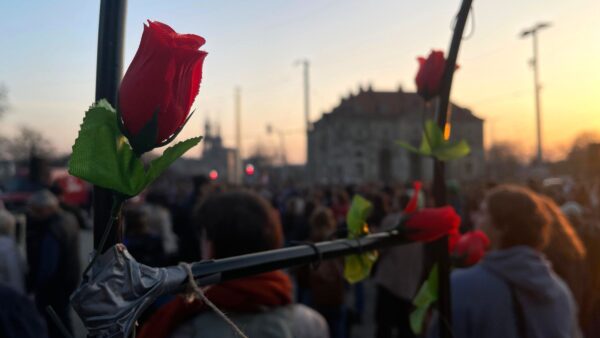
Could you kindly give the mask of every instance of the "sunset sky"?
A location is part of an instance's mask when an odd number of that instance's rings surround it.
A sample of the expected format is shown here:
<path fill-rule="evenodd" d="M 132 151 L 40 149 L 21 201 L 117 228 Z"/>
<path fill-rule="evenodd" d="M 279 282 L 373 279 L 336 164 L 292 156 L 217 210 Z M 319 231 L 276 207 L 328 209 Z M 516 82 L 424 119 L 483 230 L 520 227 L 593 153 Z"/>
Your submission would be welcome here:
<path fill-rule="evenodd" d="M 431 48 L 446 50 L 450 40 L 453 18 L 459 7 L 459 0 L 318 0 L 275 0 L 233 1 L 183 0 L 171 1 L 129 0 L 127 19 L 125 65 L 129 64 L 138 46 L 144 22 L 149 19 L 165 22 L 181 33 L 195 33 L 207 39 L 205 49 L 209 54 L 204 65 L 204 79 L 195 105 L 196 113 L 179 138 L 201 134 L 205 117 L 220 122 L 227 145 L 233 145 L 234 87 L 242 87 L 243 154 L 248 156 L 259 143 L 271 150 L 280 145 L 275 137 L 266 133 L 267 123 L 286 132 L 287 156 L 292 163 L 305 161 L 305 136 L 303 132 L 302 71 L 294 62 L 304 57 L 311 61 L 311 119 L 315 120 L 338 104 L 340 97 L 369 84 L 376 90 L 396 90 L 400 85 L 407 91 L 413 91 L 418 56 L 427 54 Z M 543 134 L 547 156 L 560 157 L 577 134 L 583 131 L 600 131 L 600 0 L 528 0 L 480 1 L 474 0 L 474 17 L 469 19 L 459 57 L 460 70 L 456 73 L 452 96 L 453 102 L 467 107 L 486 121 L 486 144 L 501 141 L 516 142 L 528 153 L 533 153 L 535 136 L 534 121 L 533 75 L 528 63 L 532 53 L 531 39 L 519 39 L 519 33 L 539 21 L 552 21 L 552 27 L 541 32 L 539 38 L 540 76 L 542 83 Z M 99 1 L 8 1 L 0 2 L 0 82 L 8 88 L 10 110 L 0 122 L 0 135 L 11 136 L 23 124 L 44 132 L 60 152 L 69 152 L 84 112 L 94 98 Z M 198 147 L 189 153 L 195 157 L 201 152 Z"/>

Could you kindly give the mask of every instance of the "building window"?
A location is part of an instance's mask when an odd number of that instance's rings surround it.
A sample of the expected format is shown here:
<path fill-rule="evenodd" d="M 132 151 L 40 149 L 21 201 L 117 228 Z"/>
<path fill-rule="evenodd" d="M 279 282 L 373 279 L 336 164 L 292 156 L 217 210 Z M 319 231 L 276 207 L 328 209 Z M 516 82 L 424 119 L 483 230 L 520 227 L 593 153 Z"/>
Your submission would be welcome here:
<path fill-rule="evenodd" d="M 364 172 L 364 167 L 363 163 L 359 162 L 357 163 L 356 164 L 356 170 L 357 176 L 360 180 L 361 179 L 363 178 L 365 173 Z"/>
<path fill-rule="evenodd" d="M 383 182 L 387 183 L 391 180 L 392 166 L 392 154 L 390 148 L 384 148 L 379 151 L 378 161 L 379 179 Z"/>

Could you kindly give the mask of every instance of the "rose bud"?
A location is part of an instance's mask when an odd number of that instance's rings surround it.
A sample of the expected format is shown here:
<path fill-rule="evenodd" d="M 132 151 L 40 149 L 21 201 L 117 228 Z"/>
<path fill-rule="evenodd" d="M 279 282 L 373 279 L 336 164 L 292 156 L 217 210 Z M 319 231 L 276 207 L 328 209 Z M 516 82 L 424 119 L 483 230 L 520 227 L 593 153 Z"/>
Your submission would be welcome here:
<path fill-rule="evenodd" d="M 451 206 L 445 206 L 447 207 L 435 208 L 429 208 L 414 212 L 408 217 L 404 223 L 408 238 L 413 241 L 430 242 L 440 238 L 445 235 L 449 235 L 451 236 L 457 233 L 461 220 L 459 216 Z"/>
<path fill-rule="evenodd" d="M 420 57 L 417 58 L 419 65 L 419 69 L 415 78 L 415 82 L 417 87 L 417 92 L 425 101 L 429 101 L 440 94 L 443 75 L 446 64 L 446 60 L 442 51 L 432 50 L 427 59 Z"/>
<path fill-rule="evenodd" d="M 476 264 L 484 255 L 490 244 L 488 237 L 482 231 L 476 230 L 477 231 L 468 232 L 462 235 L 456 244 L 453 253 L 454 255 L 462 266 L 470 266 Z"/>
<path fill-rule="evenodd" d="M 120 128 L 129 141 L 135 153 L 139 155 L 152 149 L 169 143 L 180 131 L 189 117 L 191 106 L 199 91 L 202 74 L 203 62 L 207 53 L 198 49 L 205 43 L 204 38 L 191 34 L 178 34 L 168 25 L 155 21 L 149 21 L 145 26 L 139 47 L 122 81 L 119 91 L 118 108 Z"/>

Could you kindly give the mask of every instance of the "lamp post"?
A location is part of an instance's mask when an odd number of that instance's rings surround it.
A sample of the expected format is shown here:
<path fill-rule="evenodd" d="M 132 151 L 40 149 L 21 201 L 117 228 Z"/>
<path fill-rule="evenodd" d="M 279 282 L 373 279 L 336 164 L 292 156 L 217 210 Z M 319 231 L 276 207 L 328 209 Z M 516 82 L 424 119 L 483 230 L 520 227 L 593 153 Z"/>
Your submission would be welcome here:
<path fill-rule="evenodd" d="M 237 151 L 235 161 L 235 177 L 233 182 L 237 184 L 242 184 L 242 157 L 241 150 L 242 152 L 241 129 L 241 87 L 237 86 L 234 91 L 235 111 L 235 144 Z"/>
<path fill-rule="evenodd" d="M 307 175 L 309 180 L 313 180 L 314 176 L 312 172 L 313 168 L 312 160 L 309 153 L 309 134 L 312 128 L 310 120 L 310 82 L 309 77 L 310 61 L 307 59 L 300 59 L 295 62 L 295 65 L 301 65 L 303 69 L 303 96 L 304 114 L 305 124 L 306 146 L 306 159 Z"/>
<path fill-rule="evenodd" d="M 116 100 L 119 86 L 121 81 L 123 64 L 123 53 L 127 0 L 102 0 L 100 6 L 96 78 L 96 91 L 95 96 L 96 100 L 105 99 L 114 107 L 118 106 Z M 93 203 L 94 217 L 94 245 L 96 249 L 106 228 L 107 221 L 110 217 L 111 201 L 111 194 L 109 190 L 94 185 Z M 105 246 L 105 249 L 120 241 L 120 226 L 113 226 Z"/>
<path fill-rule="evenodd" d="M 280 144 L 280 157 L 284 170 L 287 165 L 286 147 L 285 144 L 285 136 L 286 132 L 282 130 L 276 129 L 274 129 L 272 125 L 268 124 L 266 128 L 267 134 L 271 135 L 271 134 L 275 133 L 278 135 Z"/>
<path fill-rule="evenodd" d="M 550 27 L 550 22 L 541 22 L 532 27 L 521 32 L 520 37 L 523 38 L 532 37 L 533 45 L 533 56 L 531 60 L 531 64 L 533 68 L 534 78 L 535 107 L 536 111 L 537 148 L 536 161 L 538 165 L 541 165 L 543 160 L 541 128 L 541 111 L 540 92 L 541 86 L 539 82 L 538 55 L 538 49 L 537 34 L 539 30 Z"/>

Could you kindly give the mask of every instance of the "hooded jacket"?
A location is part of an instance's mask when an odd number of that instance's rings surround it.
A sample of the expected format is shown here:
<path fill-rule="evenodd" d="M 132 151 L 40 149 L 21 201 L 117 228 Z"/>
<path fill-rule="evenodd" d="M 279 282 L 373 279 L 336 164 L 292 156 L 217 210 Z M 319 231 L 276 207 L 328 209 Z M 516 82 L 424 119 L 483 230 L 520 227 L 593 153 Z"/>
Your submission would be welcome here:
<path fill-rule="evenodd" d="M 485 256 L 481 263 L 471 268 L 455 271 L 452 275 L 453 330 L 455 337 L 466 338 L 565 338 L 582 337 L 578 326 L 576 305 L 568 288 L 562 280 L 553 272 L 549 263 L 542 254 L 527 246 L 516 246 L 508 249 L 492 251 Z M 516 310 L 519 306 L 521 310 L 521 321 L 525 334 L 519 333 Z"/>

